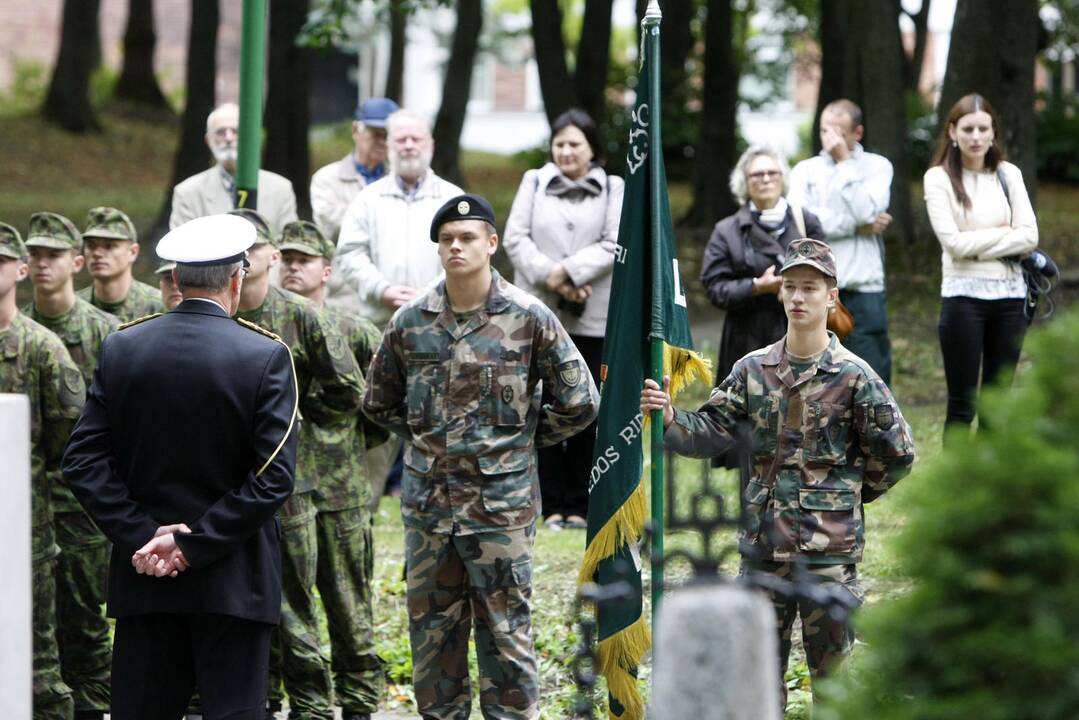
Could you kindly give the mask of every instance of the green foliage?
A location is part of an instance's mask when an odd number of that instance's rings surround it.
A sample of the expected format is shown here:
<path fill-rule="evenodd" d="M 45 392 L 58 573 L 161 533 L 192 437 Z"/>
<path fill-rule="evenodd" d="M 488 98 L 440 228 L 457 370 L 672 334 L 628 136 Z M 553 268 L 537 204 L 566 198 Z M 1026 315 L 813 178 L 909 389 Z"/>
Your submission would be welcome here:
<path fill-rule="evenodd" d="M 857 680 L 832 685 L 833 708 L 818 717 L 893 720 L 972 718 L 995 720 L 1076 718 L 1079 714 L 1079 527 L 1075 517 L 1079 504 L 1079 377 L 1074 370 L 1074 358 L 1079 352 L 1079 313 L 1072 312 L 1046 327 L 1027 343 L 1032 366 L 1014 389 L 988 390 L 980 409 L 983 425 L 975 439 L 951 436 L 949 450 L 910 477 L 910 523 L 897 541 L 898 554 L 915 587 L 908 595 L 881 604 L 867 612 L 861 625 L 869 649 L 855 668 Z"/>
<path fill-rule="evenodd" d="M 44 99 L 47 88 L 46 68 L 40 62 L 16 60 L 12 64 L 12 78 L 8 89 L 0 93 L 0 116 L 6 117 L 25 114 L 39 108 Z"/>
<path fill-rule="evenodd" d="M 937 117 L 931 102 L 917 92 L 907 92 L 906 96 L 907 132 L 905 147 L 908 159 L 910 175 L 913 178 L 920 178 L 929 167 L 937 142 Z"/>
<path fill-rule="evenodd" d="M 1079 183 L 1079 101 L 1073 98 L 1066 99 L 1054 99 L 1048 102 L 1042 110 L 1036 114 L 1036 136 L 1038 140 L 1036 148 L 1038 178 L 1070 183 Z"/>

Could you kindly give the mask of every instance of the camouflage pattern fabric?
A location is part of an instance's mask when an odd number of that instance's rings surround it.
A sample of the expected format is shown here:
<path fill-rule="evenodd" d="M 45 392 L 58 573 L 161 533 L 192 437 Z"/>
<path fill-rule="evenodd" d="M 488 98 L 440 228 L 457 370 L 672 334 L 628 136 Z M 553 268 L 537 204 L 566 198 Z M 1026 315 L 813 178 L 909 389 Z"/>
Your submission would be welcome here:
<path fill-rule="evenodd" d="M 332 720 L 332 688 L 327 659 L 320 643 L 317 604 L 314 592 L 317 568 L 316 512 L 311 492 L 292 495 L 278 512 L 281 532 L 283 602 L 281 620 L 273 636 L 270 664 L 270 700 L 280 702 L 282 684 L 288 696 L 290 710 L 289 717 L 307 720 Z"/>
<path fill-rule="evenodd" d="M 101 206 L 93 208 L 88 211 L 86 228 L 83 232 L 83 238 L 90 237 L 125 240 L 133 242 L 137 242 L 137 234 L 134 224 L 126 214 L 115 208 Z"/>
<path fill-rule="evenodd" d="M 404 525 L 437 533 L 456 534 L 525 527 L 533 523 L 540 508 L 535 448 L 554 444 L 585 429 L 595 416 L 599 394 L 581 355 L 555 316 L 543 303 L 512 285 L 492 269 L 492 287 L 485 305 L 459 324 L 446 297 L 444 282 L 399 310 L 390 321 L 370 368 L 364 411 L 370 419 L 405 439 L 402 508 Z M 538 382 L 553 401 L 540 407 Z"/>
<path fill-rule="evenodd" d="M 375 650 L 372 588 L 374 555 L 371 519 L 365 506 L 336 511 L 319 510 L 317 517 L 317 541 L 318 547 L 317 586 L 326 614 L 331 645 L 331 665 L 335 698 L 346 714 L 375 714 L 383 694 L 385 682 L 383 662 Z"/>
<path fill-rule="evenodd" d="M 132 284 L 126 297 L 122 301 L 112 303 L 103 301 L 95 296 L 92 284 L 78 291 L 77 296 L 87 301 L 95 307 L 116 317 L 122 324 L 151 314 L 165 312 L 165 308 L 161 300 L 160 290 L 133 279 Z"/>
<path fill-rule="evenodd" d="M 70 717 L 73 712 L 71 689 L 62 681 L 55 629 L 55 559 L 58 553 L 53 526 L 51 488 L 60 479 L 60 465 L 64 447 L 85 400 L 85 387 L 82 376 L 61 342 L 53 333 L 21 314 L 16 314 L 8 329 L 0 332 L 0 392 L 28 395 L 31 412 L 31 518 L 33 585 L 34 684 L 35 718 Z"/>
<path fill-rule="evenodd" d="M 915 455 L 912 434 L 887 386 L 864 361 L 847 351 L 832 333 L 829 346 L 806 372 L 797 377 L 790 366 L 784 339 L 741 359 L 699 412 L 675 411 L 675 419 L 666 432 L 666 444 L 677 453 L 707 459 L 730 447 L 737 422 L 749 421 L 753 440 L 752 476 L 742 496 L 747 522 L 739 547 L 744 557 L 757 560 L 787 561 L 801 556 L 809 564 L 847 564 L 861 561 L 865 545 L 863 504 L 877 498 L 909 473 Z"/>
<path fill-rule="evenodd" d="M 24 262 L 28 262 L 28 251 L 17 229 L 6 223 L 0 222 L 0 257 L 5 257 L 10 258 Z"/>
<path fill-rule="evenodd" d="M 531 631 L 531 597 L 532 551 L 536 527 L 531 524 L 521 528 L 459 535 L 438 534 L 410 527 L 405 530 L 405 555 L 410 639 L 412 648 L 414 692 L 420 715 L 427 720 L 462 720 L 469 717 L 471 698 L 467 652 L 471 624 L 475 623 L 481 711 L 486 718 L 519 719 L 539 718 L 539 682 Z"/>
<path fill-rule="evenodd" d="M 781 708 L 786 706 L 787 688 L 784 678 L 788 667 L 795 617 L 801 616 L 803 643 L 815 693 L 817 685 L 815 681 L 836 670 L 852 649 L 855 635 L 849 618 L 845 621 L 836 621 L 829 616 L 829 608 L 807 599 L 788 599 L 768 589 L 765 593 L 775 609 L 779 643 Z M 865 601 L 855 564 L 808 566 L 808 581 L 825 586 L 842 586 L 852 595 L 856 607 Z M 769 562 L 744 562 L 742 572 L 767 573 L 779 579 L 791 581 L 793 568 L 791 563 Z"/>
<path fill-rule="evenodd" d="M 69 249 L 81 252 L 83 243 L 83 236 L 68 218 L 53 212 L 38 212 L 31 216 L 26 244 L 27 248 L 36 246 L 62 250 Z"/>

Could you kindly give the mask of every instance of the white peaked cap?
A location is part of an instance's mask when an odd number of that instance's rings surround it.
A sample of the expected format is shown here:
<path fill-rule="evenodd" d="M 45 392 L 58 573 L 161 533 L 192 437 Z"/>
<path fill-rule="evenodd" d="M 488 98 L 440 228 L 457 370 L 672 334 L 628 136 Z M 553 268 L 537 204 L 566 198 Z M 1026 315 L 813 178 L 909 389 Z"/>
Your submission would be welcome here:
<path fill-rule="evenodd" d="M 237 215 L 217 214 L 193 219 L 170 231 L 157 243 L 156 254 L 163 260 L 192 265 L 221 265 L 234 263 L 243 259 L 245 251 L 255 243 L 257 231 L 249 221 Z"/>

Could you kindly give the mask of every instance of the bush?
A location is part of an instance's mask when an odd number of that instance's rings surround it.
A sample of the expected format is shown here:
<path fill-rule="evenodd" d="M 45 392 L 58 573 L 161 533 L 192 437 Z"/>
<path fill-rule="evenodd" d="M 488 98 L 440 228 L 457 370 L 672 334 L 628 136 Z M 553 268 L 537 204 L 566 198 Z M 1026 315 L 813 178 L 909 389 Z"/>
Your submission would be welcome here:
<path fill-rule="evenodd" d="M 1036 149 L 1037 171 L 1040 180 L 1053 180 L 1069 183 L 1079 183 L 1079 101 L 1072 99 L 1067 100 L 1055 99 L 1049 102 L 1041 112 L 1036 114 L 1036 129 L 1037 145 Z"/>
<path fill-rule="evenodd" d="M 1073 312 L 1045 328 L 1028 342 L 1033 367 L 1012 391 L 990 391 L 980 411 L 988 421 L 973 441 L 955 440 L 941 456 L 908 480 L 912 505 L 909 525 L 898 539 L 897 553 L 914 583 L 911 593 L 868 610 L 860 623 L 868 648 L 856 656 L 848 678 L 838 679 L 823 691 L 830 697 L 817 719 L 934 720 L 975 717 L 980 720 L 1061 719 L 1079 717 L 1079 448 L 1079 377 L 1072 362 L 1079 353 L 1079 314 Z"/>

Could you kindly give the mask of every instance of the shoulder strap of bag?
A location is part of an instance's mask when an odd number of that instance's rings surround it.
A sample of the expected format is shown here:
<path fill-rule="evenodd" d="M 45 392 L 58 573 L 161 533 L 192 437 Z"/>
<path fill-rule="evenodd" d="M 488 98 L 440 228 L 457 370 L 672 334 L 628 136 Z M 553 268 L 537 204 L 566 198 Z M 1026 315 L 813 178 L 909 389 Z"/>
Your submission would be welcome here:
<path fill-rule="evenodd" d="M 1010 195 L 1006 179 L 1002 168 L 998 165 L 996 172 L 997 177 L 1003 192 L 1007 201 L 1010 206 Z"/>
<path fill-rule="evenodd" d="M 807 237 L 803 210 L 801 206 L 791 204 L 790 207 L 797 227 L 799 232 L 799 237 L 803 238 Z"/>

